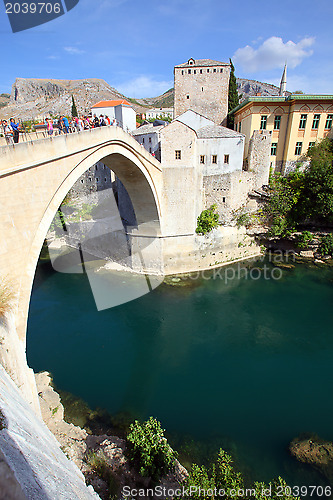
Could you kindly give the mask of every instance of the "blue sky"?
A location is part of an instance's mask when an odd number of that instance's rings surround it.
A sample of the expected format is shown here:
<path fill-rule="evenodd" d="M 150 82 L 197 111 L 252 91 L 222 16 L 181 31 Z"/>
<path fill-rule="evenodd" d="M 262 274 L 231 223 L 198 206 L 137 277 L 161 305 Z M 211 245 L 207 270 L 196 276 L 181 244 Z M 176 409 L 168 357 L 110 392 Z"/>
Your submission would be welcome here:
<path fill-rule="evenodd" d="M 63 16 L 39 27 L 13 34 L 2 2 L 0 6 L 0 29 L 1 53 L 0 92 L 9 92 L 16 77 L 76 79 L 83 78 L 102 78 L 129 97 L 151 97 L 159 95 L 173 86 L 173 66 L 187 61 L 191 57 L 196 59 L 207 58 L 223 61 L 233 58 L 237 76 L 278 84 L 280 80 L 284 61 L 288 64 L 287 90 L 302 90 L 308 93 L 333 93 L 333 3 L 329 0 L 281 0 L 277 2 L 214 0 L 80 0 L 78 5 Z"/>

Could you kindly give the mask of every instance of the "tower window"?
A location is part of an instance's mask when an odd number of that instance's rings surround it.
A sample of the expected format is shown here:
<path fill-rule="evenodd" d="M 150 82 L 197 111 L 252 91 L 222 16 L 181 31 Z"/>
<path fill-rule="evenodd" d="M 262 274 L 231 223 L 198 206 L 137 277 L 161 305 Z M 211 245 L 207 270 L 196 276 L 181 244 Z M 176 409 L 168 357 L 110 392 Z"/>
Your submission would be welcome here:
<path fill-rule="evenodd" d="M 201 70 L 200 68 L 200 74 L 204 73 L 203 72 L 202 68 Z"/>
<path fill-rule="evenodd" d="M 276 115 L 274 119 L 274 130 L 278 130 L 280 129 L 281 119 L 281 115 Z"/>
<path fill-rule="evenodd" d="M 209 67 L 207 70 L 207 73 L 209 73 Z"/>
<path fill-rule="evenodd" d="M 188 74 L 191 74 L 191 69 L 189 69 L 188 72 Z"/>
<path fill-rule="evenodd" d="M 202 86 L 202 91 L 203 93 L 204 89 Z"/>
<path fill-rule="evenodd" d="M 320 114 L 315 114 L 313 119 L 312 128 L 313 129 L 317 129 L 319 128 Z"/>
<path fill-rule="evenodd" d="M 182 75 L 184 75 L 184 70 L 182 70 Z"/>
<path fill-rule="evenodd" d="M 187 96 L 187 99 L 189 99 L 189 95 L 187 94 L 186 98 Z"/>
<path fill-rule="evenodd" d="M 85 180 L 81 179 L 81 183 L 84 183 L 84 181 Z"/>
<path fill-rule="evenodd" d="M 220 71 L 220 73 L 223 73 L 223 68 L 221 68 Z"/>
<path fill-rule="evenodd" d="M 302 142 L 297 142 L 296 144 L 295 151 L 295 155 L 301 155 L 302 147 Z"/>
<path fill-rule="evenodd" d="M 175 150 L 175 158 L 176 160 L 180 160 L 181 158 L 181 150 Z"/>
<path fill-rule="evenodd" d="M 196 74 L 196 70 L 194 70 L 194 74 Z"/>
<path fill-rule="evenodd" d="M 145 140 L 144 142 L 144 138 L 142 138 L 142 144 L 144 144 Z"/>
<path fill-rule="evenodd" d="M 225 154 L 224 157 L 224 164 L 229 164 L 229 154 Z"/>
<path fill-rule="evenodd" d="M 226 201 L 226 197 L 223 197 L 222 200 L 223 203 L 227 202 Z"/>
<path fill-rule="evenodd" d="M 153 142 L 152 141 L 151 137 L 149 137 L 149 143 Z"/>
<path fill-rule="evenodd" d="M 96 178 L 96 182 L 98 183 L 99 182 L 99 178 Z"/>
<path fill-rule="evenodd" d="M 301 114 L 299 126 L 299 129 L 304 129 L 306 128 L 307 114 Z"/>
<path fill-rule="evenodd" d="M 104 178 L 104 181 L 107 182 L 107 178 Z"/>
<path fill-rule="evenodd" d="M 214 67 L 213 72 L 216 73 L 216 68 L 215 69 Z"/>
<path fill-rule="evenodd" d="M 260 128 L 260 130 L 265 130 L 267 125 L 267 115 L 261 115 Z"/>
<path fill-rule="evenodd" d="M 201 164 L 205 164 L 205 156 L 204 155 L 200 155 L 200 162 Z"/>
<path fill-rule="evenodd" d="M 217 155 L 212 155 L 212 164 L 217 164 Z"/>
<path fill-rule="evenodd" d="M 277 154 L 277 143 L 272 143 L 271 146 L 271 156 L 276 156 Z"/>

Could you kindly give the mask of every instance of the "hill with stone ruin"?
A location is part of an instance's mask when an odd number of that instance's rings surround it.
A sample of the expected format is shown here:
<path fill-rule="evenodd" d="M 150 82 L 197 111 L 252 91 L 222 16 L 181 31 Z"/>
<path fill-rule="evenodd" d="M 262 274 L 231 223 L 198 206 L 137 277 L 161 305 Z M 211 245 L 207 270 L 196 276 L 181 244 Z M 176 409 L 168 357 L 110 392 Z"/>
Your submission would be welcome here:
<path fill-rule="evenodd" d="M 0 118 L 18 117 L 23 120 L 38 119 L 48 115 L 52 116 L 71 115 L 72 96 L 74 96 L 76 106 L 79 113 L 89 113 L 92 105 L 101 100 L 126 99 L 132 103 L 134 109 L 139 113 L 145 112 L 148 108 L 173 107 L 174 97 L 174 89 L 170 89 L 162 95 L 153 98 L 137 99 L 128 98 L 101 79 L 62 80 L 48 79 L 17 78 L 12 87 L 11 95 L 5 94 L 0 94 Z M 238 94 L 243 99 L 249 96 L 259 95 L 266 96 L 279 94 L 279 88 L 273 85 L 252 80 L 237 78 Z"/>

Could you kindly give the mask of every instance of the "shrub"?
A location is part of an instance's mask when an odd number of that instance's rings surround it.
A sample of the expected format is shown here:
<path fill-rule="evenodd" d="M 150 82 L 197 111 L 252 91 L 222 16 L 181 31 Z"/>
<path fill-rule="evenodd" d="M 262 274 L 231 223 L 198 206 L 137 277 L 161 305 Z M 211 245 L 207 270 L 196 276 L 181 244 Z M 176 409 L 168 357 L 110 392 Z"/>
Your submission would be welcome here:
<path fill-rule="evenodd" d="M 245 213 L 241 215 L 236 219 L 236 223 L 237 227 L 246 226 L 248 226 L 251 222 L 251 217 L 249 214 Z"/>
<path fill-rule="evenodd" d="M 161 423 L 151 416 L 147 421 L 142 424 L 136 420 L 130 427 L 130 431 L 127 437 L 127 453 L 131 462 L 133 463 L 134 467 L 138 468 L 140 475 L 151 478 L 156 481 L 158 480 L 169 471 L 173 469 L 175 461 L 176 454 L 172 449 L 164 436 L 164 431 L 161 427 Z"/>
<path fill-rule="evenodd" d="M 199 500 L 205 500 L 208 498 L 217 498 L 222 497 L 226 500 L 231 500 L 236 497 L 239 500 L 249 500 L 249 493 L 252 488 L 251 498 L 256 498 L 260 500 L 267 500 L 267 498 L 278 500 L 300 500 L 295 496 L 293 496 L 291 490 L 283 479 L 279 477 L 268 484 L 261 482 L 256 482 L 250 487 L 244 488 L 244 480 L 242 474 L 234 469 L 232 458 L 224 451 L 220 449 L 216 462 L 208 469 L 203 466 L 193 465 L 187 478 L 183 481 L 184 493 L 181 497 L 176 497 L 180 500 L 190 499 Z M 219 497 L 205 494 L 208 490 L 215 491 L 215 487 L 217 491 L 224 492 Z"/>
<path fill-rule="evenodd" d="M 322 256 L 323 255 L 333 255 L 333 234 L 331 233 L 320 238 L 320 241 L 318 249 Z"/>
<path fill-rule="evenodd" d="M 108 463 L 106 455 L 101 451 L 95 452 L 91 451 L 88 455 L 88 464 L 92 470 L 99 477 L 106 482 L 109 490 L 109 498 L 115 498 L 115 499 L 119 497 L 119 490 L 120 486 L 119 479 L 112 473 L 112 467 Z"/>
<path fill-rule="evenodd" d="M 11 285 L 7 279 L 1 277 L 0 282 L 0 317 L 5 316 L 3 315 L 11 309 L 12 302 L 14 298 L 14 293 Z"/>
<path fill-rule="evenodd" d="M 213 204 L 209 209 L 203 210 L 197 219 L 197 224 L 196 233 L 201 234 L 205 234 L 209 232 L 214 228 L 218 226 L 218 222 L 219 218 L 218 214 L 216 212 L 216 208 L 217 208 L 216 204 Z"/>
<path fill-rule="evenodd" d="M 308 231 L 304 231 L 299 235 L 297 237 L 297 244 L 300 249 L 304 249 L 308 248 L 309 244 L 312 242 L 313 238 L 312 233 Z"/>

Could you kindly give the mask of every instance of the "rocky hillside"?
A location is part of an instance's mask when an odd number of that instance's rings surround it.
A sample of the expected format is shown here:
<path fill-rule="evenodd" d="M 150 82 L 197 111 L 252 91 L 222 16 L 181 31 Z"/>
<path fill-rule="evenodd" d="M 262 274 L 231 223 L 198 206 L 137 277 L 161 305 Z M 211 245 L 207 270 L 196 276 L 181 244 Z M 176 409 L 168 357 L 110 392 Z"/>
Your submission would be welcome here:
<path fill-rule="evenodd" d="M 0 94 L 0 108 L 4 107 L 5 106 L 9 103 L 10 98 L 10 94 L 9 94 L 4 93 Z"/>
<path fill-rule="evenodd" d="M 12 88 L 11 95 L 5 94 L 0 94 L 0 118 L 8 118 L 12 116 L 25 120 L 41 118 L 47 115 L 57 116 L 61 114 L 70 115 L 73 95 L 79 113 L 89 113 L 92 105 L 101 100 L 120 99 L 126 99 L 130 101 L 137 112 L 144 112 L 147 108 L 158 107 L 173 107 L 174 97 L 174 89 L 170 89 L 162 95 L 154 98 L 136 99 L 127 98 L 103 80 L 99 79 L 71 80 L 35 79 L 17 78 Z M 238 94 L 244 99 L 249 96 L 260 95 L 278 95 L 280 89 L 273 85 L 252 80 L 237 78 Z"/>
<path fill-rule="evenodd" d="M 173 107 L 174 101 L 174 89 L 172 88 L 166 92 L 162 95 L 157 97 L 151 98 L 137 99 L 136 101 L 138 104 L 142 106 L 146 106 L 150 108 L 160 108 L 160 107 L 164 108 Z"/>
<path fill-rule="evenodd" d="M 265 96 L 272 96 L 279 95 L 279 87 L 271 84 L 261 82 L 254 80 L 250 80 L 241 78 L 237 78 L 237 85 L 238 93 L 242 100 L 250 96 L 254 96 L 258 95 Z M 289 92 L 286 93 L 289 94 Z"/>
<path fill-rule="evenodd" d="M 72 95 L 74 96 L 77 109 L 79 113 L 83 113 L 90 112 L 91 106 L 100 100 L 113 99 L 123 99 L 126 97 L 101 79 L 72 80 L 36 79 L 17 78 L 14 83 L 8 105 L 0 110 L 0 117 L 12 115 L 25 120 L 44 116 L 48 114 L 55 116 L 62 114 L 70 115 L 72 103 Z"/>

